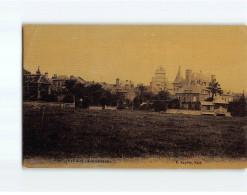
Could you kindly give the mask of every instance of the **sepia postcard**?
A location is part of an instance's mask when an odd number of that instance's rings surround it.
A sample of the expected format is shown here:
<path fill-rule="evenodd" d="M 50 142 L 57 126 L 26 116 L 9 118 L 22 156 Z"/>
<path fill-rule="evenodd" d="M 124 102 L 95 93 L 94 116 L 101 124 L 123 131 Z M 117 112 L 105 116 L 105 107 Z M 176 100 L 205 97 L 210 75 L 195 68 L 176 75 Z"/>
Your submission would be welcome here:
<path fill-rule="evenodd" d="M 35 25 L 23 25 L 23 62 L 22 66 L 23 128 L 23 166 L 30 168 L 141 168 L 194 169 L 242 169 L 247 167 L 247 27 L 240 25 Z"/>

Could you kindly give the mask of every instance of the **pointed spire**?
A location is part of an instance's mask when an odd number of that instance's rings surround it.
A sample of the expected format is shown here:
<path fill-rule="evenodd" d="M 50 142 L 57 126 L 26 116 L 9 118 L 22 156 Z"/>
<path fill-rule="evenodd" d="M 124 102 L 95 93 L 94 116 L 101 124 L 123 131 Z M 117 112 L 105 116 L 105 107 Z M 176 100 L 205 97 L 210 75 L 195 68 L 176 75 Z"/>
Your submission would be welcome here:
<path fill-rule="evenodd" d="M 181 74 L 181 66 L 179 66 L 179 71 L 178 69 L 177 75 L 173 83 L 179 83 L 183 81 L 183 78 Z"/>
<path fill-rule="evenodd" d="M 37 69 L 36 74 L 41 74 L 40 69 L 39 71 L 40 66 L 38 66 L 38 71 Z"/>

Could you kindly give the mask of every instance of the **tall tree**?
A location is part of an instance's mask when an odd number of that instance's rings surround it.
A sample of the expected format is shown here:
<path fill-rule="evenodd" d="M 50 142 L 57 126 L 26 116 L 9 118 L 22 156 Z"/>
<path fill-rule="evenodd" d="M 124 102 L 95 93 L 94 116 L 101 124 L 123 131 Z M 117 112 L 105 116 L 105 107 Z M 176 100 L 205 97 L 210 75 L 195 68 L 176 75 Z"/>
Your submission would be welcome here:
<path fill-rule="evenodd" d="M 166 100 L 170 99 L 170 93 L 167 91 L 161 91 L 156 95 L 155 99 L 160 100 Z"/>
<path fill-rule="evenodd" d="M 85 94 L 85 89 L 86 91 L 84 84 L 82 84 L 78 82 L 75 80 L 67 80 L 65 84 L 66 88 L 68 92 L 68 94 L 73 96 L 74 101 L 76 101 L 77 98 L 80 98 L 84 96 Z"/>
<path fill-rule="evenodd" d="M 211 92 L 212 96 L 211 97 L 213 101 L 214 97 L 215 96 L 218 94 L 221 95 L 223 94 L 223 90 L 221 88 L 219 83 L 214 79 L 213 78 L 211 82 L 210 82 L 208 87 L 206 88 Z"/>
<path fill-rule="evenodd" d="M 142 84 L 141 83 L 138 87 L 138 89 L 139 95 L 143 96 L 143 95 L 146 91 L 147 90 L 145 86 Z"/>

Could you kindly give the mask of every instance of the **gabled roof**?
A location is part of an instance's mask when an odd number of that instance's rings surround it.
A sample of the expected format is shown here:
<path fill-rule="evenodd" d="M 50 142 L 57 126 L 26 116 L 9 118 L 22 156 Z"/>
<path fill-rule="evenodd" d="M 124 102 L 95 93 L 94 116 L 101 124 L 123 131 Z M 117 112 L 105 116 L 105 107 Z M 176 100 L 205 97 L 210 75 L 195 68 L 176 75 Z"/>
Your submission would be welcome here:
<path fill-rule="evenodd" d="M 83 83 L 86 81 L 80 77 L 76 77 L 72 75 L 71 74 L 70 79 L 75 80 L 78 82 Z"/>
<path fill-rule="evenodd" d="M 224 100 L 223 100 L 219 98 L 218 98 L 214 100 L 214 103 L 217 104 L 230 104 Z"/>
<path fill-rule="evenodd" d="M 185 93 L 183 94 L 190 93 L 201 93 L 203 89 L 202 88 L 200 85 L 184 85 L 183 87 L 178 89 L 177 93 Z"/>
<path fill-rule="evenodd" d="M 52 81 L 48 78 L 47 78 L 43 75 L 42 74 L 37 82 L 38 83 L 48 84 L 52 84 Z"/>
<path fill-rule="evenodd" d="M 31 74 L 31 72 L 26 70 L 23 68 L 23 74 Z"/>
<path fill-rule="evenodd" d="M 37 74 L 28 74 L 24 75 L 23 79 L 24 77 L 24 82 L 30 83 L 34 83 L 32 84 L 37 83 L 38 83 L 38 79 L 39 80 L 41 75 Z"/>
<path fill-rule="evenodd" d="M 207 105 L 214 106 L 214 102 L 210 101 L 200 101 L 201 105 Z"/>
<path fill-rule="evenodd" d="M 51 78 L 53 79 L 51 80 L 68 80 L 70 79 L 66 76 L 68 75 L 60 75 L 56 77 Z"/>
<path fill-rule="evenodd" d="M 179 71 L 178 69 L 177 75 L 174 81 L 173 80 L 173 84 L 181 83 L 183 80 L 183 78 L 181 74 L 181 68 L 179 65 Z"/>
<path fill-rule="evenodd" d="M 209 82 L 211 81 L 210 76 L 206 75 L 201 72 L 199 73 L 194 73 L 193 76 L 195 80 L 199 80 Z"/>
<path fill-rule="evenodd" d="M 200 101 L 201 105 L 208 105 L 223 104 L 230 104 L 224 100 L 223 100 L 219 98 L 218 98 L 213 101 Z"/>

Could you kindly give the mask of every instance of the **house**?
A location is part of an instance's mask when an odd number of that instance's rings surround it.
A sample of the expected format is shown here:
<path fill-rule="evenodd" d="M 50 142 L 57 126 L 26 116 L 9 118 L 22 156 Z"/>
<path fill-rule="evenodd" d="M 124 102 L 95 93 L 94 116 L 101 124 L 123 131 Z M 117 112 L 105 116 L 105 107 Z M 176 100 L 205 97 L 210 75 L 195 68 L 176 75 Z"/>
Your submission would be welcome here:
<path fill-rule="evenodd" d="M 231 103 L 234 99 L 234 97 L 232 93 L 228 92 L 224 93 L 220 96 L 221 99 L 229 103 L 230 101 Z"/>
<path fill-rule="evenodd" d="M 52 78 L 53 85 L 54 87 L 54 91 L 56 91 L 58 93 L 62 93 L 66 92 L 66 81 L 70 79 L 65 75 L 61 75 L 57 76 L 57 74 L 53 74 L 55 75 Z"/>
<path fill-rule="evenodd" d="M 196 107 L 200 101 L 205 100 L 211 96 L 208 95 L 210 95 L 209 91 L 205 88 L 200 87 L 202 86 L 194 85 L 187 85 L 182 88 L 181 88 L 176 92 L 175 96 L 178 100 L 179 98 L 180 106 L 181 108 L 190 109 L 196 109 Z"/>
<path fill-rule="evenodd" d="M 164 67 L 159 67 L 161 68 L 156 69 L 155 74 L 154 78 L 153 76 L 151 82 L 150 81 L 150 86 L 151 90 L 150 91 L 155 94 L 157 94 L 161 91 L 163 91 L 167 90 L 167 82 L 166 73 L 164 69 L 162 68 Z"/>
<path fill-rule="evenodd" d="M 228 105 L 229 103 L 224 100 L 218 98 L 213 101 L 201 101 L 201 114 L 204 115 L 212 115 L 217 116 L 215 115 L 231 116 L 229 112 L 227 111 L 228 109 Z"/>
<path fill-rule="evenodd" d="M 112 87 L 111 92 L 113 94 L 117 94 L 121 97 L 123 98 L 121 99 L 127 100 L 127 99 L 131 101 L 133 101 L 136 95 L 135 93 L 135 89 L 134 85 L 131 81 L 127 80 L 120 82 L 120 81 L 117 77 L 116 82 L 116 84 Z"/>
<path fill-rule="evenodd" d="M 72 75 L 70 76 L 70 80 L 76 80 L 76 82 L 83 84 L 86 82 L 85 80 L 80 77 L 76 77 Z"/>
<path fill-rule="evenodd" d="M 191 71 L 193 70 L 187 69 L 185 72 L 185 79 L 182 77 L 181 72 L 181 68 L 180 66 L 176 77 L 172 84 L 173 84 L 173 88 L 175 96 L 180 102 L 180 107 L 186 109 L 196 109 L 198 110 L 200 106 L 199 107 L 200 102 L 210 98 L 210 92 L 207 88 L 210 82 L 210 78 L 202 73 L 203 72 L 197 73 Z M 215 75 L 211 75 L 211 79 L 215 79 Z"/>
<path fill-rule="evenodd" d="M 36 74 L 30 74 L 32 73 L 24 69 L 23 72 L 23 99 L 28 101 L 29 100 L 41 100 L 51 94 L 52 88 L 52 82 L 48 77 L 48 73 L 46 72 L 43 76 L 40 71 L 38 66 L 38 71 L 37 69 Z"/>

